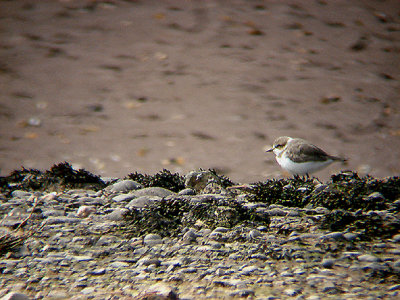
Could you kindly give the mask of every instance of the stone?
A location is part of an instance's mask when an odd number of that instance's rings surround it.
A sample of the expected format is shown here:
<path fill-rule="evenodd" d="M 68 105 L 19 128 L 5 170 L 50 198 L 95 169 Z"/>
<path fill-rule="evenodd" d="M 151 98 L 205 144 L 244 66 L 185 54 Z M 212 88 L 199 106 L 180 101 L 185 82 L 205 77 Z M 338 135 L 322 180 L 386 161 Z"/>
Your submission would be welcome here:
<path fill-rule="evenodd" d="M 256 272 L 260 270 L 257 266 L 253 266 L 253 265 L 251 266 L 247 266 L 241 269 L 241 274 L 244 275 L 250 275 L 251 273 Z"/>
<path fill-rule="evenodd" d="M 143 242 L 144 242 L 145 245 L 148 245 L 153 246 L 158 244 L 162 244 L 163 242 L 161 236 L 157 234 L 147 234 L 144 238 Z"/>
<path fill-rule="evenodd" d="M 74 218 L 65 216 L 60 216 L 56 217 L 49 217 L 45 220 L 43 221 L 46 225 L 63 224 L 72 224 L 81 222 L 82 221 L 78 218 Z"/>
<path fill-rule="evenodd" d="M 321 266 L 325 268 L 332 268 L 335 263 L 335 260 L 334 259 L 326 258 L 327 259 L 323 259 L 321 263 Z"/>
<path fill-rule="evenodd" d="M 132 180 L 124 180 L 117 182 L 107 187 L 106 189 L 113 193 L 122 192 L 122 193 L 134 190 L 141 189 L 143 186 L 137 182 Z"/>
<path fill-rule="evenodd" d="M 162 283 L 158 283 L 153 285 L 148 288 L 140 295 L 139 295 L 138 299 L 158 299 L 172 300 L 176 300 L 179 298 L 175 287 L 168 286 Z M 147 295 L 149 295 L 149 298 L 147 298 L 146 294 Z"/>
<path fill-rule="evenodd" d="M 120 261 L 116 261 L 111 263 L 110 262 L 109 267 L 114 268 L 126 268 L 130 266 L 130 264 L 126 262 Z"/>
<path fill-rule="evenodd" d="M 103 275 L 106 273 L 106 269 L 104 268 L 99 268 L 95 269 L 91 271 L 87 272 L 92 275 L 98 275 L 96 276 Z"/>
<path fill-rule="evenodd" d="M 193 189 L 198 192 L 202 191 L 206 186 L 211 179 L 215 177 L 210 171 L 206 171 L 200 170 L 198 171 L 192 171 L 188 173 L 185 177 L 185 187 Z"/>
<path fill-rule="evenodd" d="M 326 234 L 321 237 L 321 239 L 328 239 L 337 240 L 344 239 L 344 236 L 342 232 L 332 232 L 327 234 Z"/>
<path fill-rule="evenodd" d="M 176 193 L 164 188 L 158 187 L 147 187 L 149 188 L 144 188 L 136 191 L 132 193 L 137 197 L 146 196 L 156 196 L 162 198 L 173 195 L 176 195 Z"/>
<path fill-rule="evenodd" d="M 122 221 L 124 218 L 124 216 L 129 210 L 125 208 L 116 208 L 110 213 L 105 216 L 106 219 L 113 221 Z"/>
<path fill-rule="evenodd" d="M 393 242 L 398 243 L 400 243 L 400 234 L 397 234 L 392 237 Z"/>
<path fill-rule="evenodd" d="M 0 299 L 2 300 L 30 300 L 30 298 L 24 294 L 15 292 L 11 292 L 5 295 L 5 296 Z"/>
<path fill-rule="evenodd" d="M 80 206 L 77 212 L 77 216 L 81 218 L 85 218 L 89 216 L 91 214 L 96 212 L 96 211 L 95 207 L 91 206 L 87 206 L 83 205 L 85 206 Z"/>
<path fill-rule="evenodd" d="M 183 235 L 182 240 L 185 242 L 189 243 L 196 242 L 196 240 L 198 236 L 193 230 L 190 230 L 188 231 Z"/>
<path fill-rule="evenodd" d="M 186 188 L 182 190 L 177 194 L 181 196 L 186 195 L 196 195 L 196 191 L 194 189 L 190 188 Z"/>
<path fill-rule="evenodd" d="M 153 202 L 162 200 L 162 198 L 157 196 L 140 196 L 136 198 L 133 198 L 125 207 L 129 209 L 136 208 L 143 208 L 152 204 Z"/>
<path fill-rule="evenodd" d="M 26 198 L 31 196 L 32 194 L 29 192 L 24 191 L 20 190 L 14 190 L 11 194 L 12 197 L 15 198 Z"/>
<path fill-rule="evenodd" d="M 112 198 L 113 201 L 118 202 L 127 202 L 135 198 L 136 196 L 131 193 L 127 193 L 129 194 L 121 194 L 116 196 Z"/>
<path fill-rule="evenodd" d="M 360 261 L 367 262 L 379 262 L 382 260 L 378 257 L 370 254 L 366 254 L 358 256 L 358 260 Z"/>

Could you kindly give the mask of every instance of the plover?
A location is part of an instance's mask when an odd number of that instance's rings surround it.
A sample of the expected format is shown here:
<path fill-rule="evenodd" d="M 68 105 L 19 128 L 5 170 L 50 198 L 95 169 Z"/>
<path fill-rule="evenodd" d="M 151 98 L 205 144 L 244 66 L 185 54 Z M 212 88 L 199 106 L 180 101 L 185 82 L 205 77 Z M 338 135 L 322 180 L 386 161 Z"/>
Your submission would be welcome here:
<path fill-rule="evenodd" d="M 346 159 L 330 155 L 318 147 L 300 138 L 293 138 L 286 136 L 282 136 L 275 140 L 272 148 L 265 152 L 271 152 L 273 151 L 276 156 L 276 160 L 281 167 L 290 173 L 297 176 L 302 175 L 308 175 L 324 168 L 335 161 L 346 161 Z"/>

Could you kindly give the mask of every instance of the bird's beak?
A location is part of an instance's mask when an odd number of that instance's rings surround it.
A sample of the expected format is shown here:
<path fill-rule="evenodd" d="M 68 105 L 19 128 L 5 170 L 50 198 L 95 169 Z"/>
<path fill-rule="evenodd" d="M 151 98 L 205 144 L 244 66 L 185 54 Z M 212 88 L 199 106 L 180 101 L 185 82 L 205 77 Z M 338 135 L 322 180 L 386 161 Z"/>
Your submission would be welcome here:
<path fill-rule="evenodd" d="M 271 149 L 266 150 L 266 152 L 271 152 L 275 149 L 273 148 L 269 148 Z"/>

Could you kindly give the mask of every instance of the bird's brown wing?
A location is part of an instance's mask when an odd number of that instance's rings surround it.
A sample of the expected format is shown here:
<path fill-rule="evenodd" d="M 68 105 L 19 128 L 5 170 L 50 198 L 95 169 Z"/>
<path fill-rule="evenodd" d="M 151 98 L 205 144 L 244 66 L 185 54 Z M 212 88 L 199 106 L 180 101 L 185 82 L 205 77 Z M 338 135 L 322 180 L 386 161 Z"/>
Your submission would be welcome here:
<path fill-rule="evenodd" d="M 335 159 L 335 158 L 329 155 L 324 151 L 316 146 L 311 144 L 307 144 L 303 142 L 298 142 L 291 145 L 291 146 L 287 151 L 287 156 L 293 161 L 298 163 L 310 161 L 325 161 L 329 159 Z"/>

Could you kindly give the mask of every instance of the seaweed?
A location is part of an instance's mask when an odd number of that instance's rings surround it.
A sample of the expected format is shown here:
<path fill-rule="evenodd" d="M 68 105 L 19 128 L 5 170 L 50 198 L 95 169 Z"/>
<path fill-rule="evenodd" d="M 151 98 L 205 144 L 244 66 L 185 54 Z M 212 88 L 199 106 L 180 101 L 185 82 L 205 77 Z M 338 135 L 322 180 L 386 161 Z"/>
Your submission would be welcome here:
<path fill-rule="evenodd" d="M 334 175 L 332 177 L 328 187 L 321 192 L 310 195 L 306 200 L 314 206 L 323 206 L 329 209 L 344 209 L 352 211 L 360 209 L 367 211 L 370 210 L 383 210 L 388 208 L 388 203 L 392 202 L 400 196 L 400 177 L 392 177 L 382 180 L 376 179 L 368 175 L 364 177 L 359 177 L 357 173 L 353 172 L 347 172 Z M 375 192 L 379 193 L 384 197 L 367 197 Z"/>
<path fill-rule="evenodd" d="M 27 237 L 25 236 L 18 236 L 10 234 L 5 234 L 1 236 L 0 237 L 0 255 L 3 255 L 11 251 L 14 252 L 19 250 L 23 244 Z"/>
<path fill-rule="evenodd" d="M 308 203 L 305 199 L 305 196 L 309 195 L 314 189 L 314 184 L 313 179 L 309 178 L 299 178 L 295 178 L 281 179 L 277 180 L 275 179 L 264 182 L 259 182 L 252 184 L 250 189 L 251 197 L 250 195 L 251 201 L 262 202 L 269 204 L 277 204 L 292 207 L 304 207 Z"/>
<path fill-rule="evenodd" d="M 137 172 L 129 174 L 127 177 L 141 184 L 145 187 L 161 187 L 172 191 L 177 192 L 185 188 L 184 181 L 184 177 L 176 173 L 171 173 L 168 169 L 164 169 L 154 175 L 141 174 Z"/>
<path fill-rule="evenodd" d="M 209 199 L 197 202 L 194 202 L 184 198 L 175 197 L 171 199 L 164 199 L 153 204 L 145 208 L 134 208 L 129 210 L 124 217 L 125 223 L 121 228 L 124 233 L 133 236 L 138 236 L 149 233 L 157 233 L 163 236 L 176 236 L 186 227 L 192 227 L 198 224 L 213 229 L 221 226 L 231 228 L 239 224 L 246 224 L 252 226 L 268 226 L 270 221 L 268 216 L 259 214 L 255 210 L 247 208 L 233 199 L 218 200 L 216 199 Z"/>
<path fill-rule="evenodd" d="M 83 169 L 75 170 L 68 162 L 64 162 L 52 166 L 51 169 L 43 172 L 36 169 L 27 169 L 23 167 L 19 170 L 14 171 L 7 177 L 3 177 L 1 181 L 0 192 L 10 195 L 12 191 L 17 190 L 35 191 L 54 190 L 80 188 L 88 188 L 98 190 L 103 188 L 107 185 L 101 180 L 99 176 L 94 175 Z"/>
<path fill-rule="evenodd" d="M 219 185 L 225 188 L 235 185 L 237 183 L 235 183 L 227 177 L 223 175 L 217 174 L 217 171 L 214 169 L 210 169 L 208 170 L 217 180 Z"/>
<path fill-rule="evenodd" d="M 383 239 L 390 238 L 394 235 L 400 232 L 400 220 L 396 217 L 382 216 L 374 212 L 363 213 L 353 213 L 340 209 L 334 210 L 324 215 L 320 222 L 320 227 L 323 229 L 327 229 L 331 231 L 338 231 L 357 232 L 360 239 L 365 240 L 371 240 L 378 237 Z"/>
<path fill-rule="evenodd" d="M 249 191 L 251 200 L 258 202 L 263 202 L 269 204 L 278 204 L 286 206 L 303 207 L 307 206 L 314 207 L 322 206 L 331 209 L 343 209 L 351 211 L 355 211 L 361 209 L 365 211 L 374 210 L 384 210 L 389 208 L 389 204 L 400 197 L 400 177 L 392 177 L 385 179 L 376 179 L 370 176 L 359 177 L 357 173 L 353 172 L 344 172 L 332 176 L 330 182 L 327 182 L 326 186 L 320 190 L 316 189 L 313 179 L 296 177 L 287 179 L 270 180 L 253 184 Z M 398 211 L 398 208 L 393 208 Z"/>

